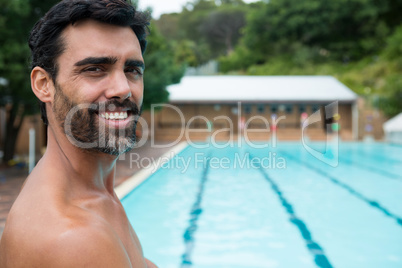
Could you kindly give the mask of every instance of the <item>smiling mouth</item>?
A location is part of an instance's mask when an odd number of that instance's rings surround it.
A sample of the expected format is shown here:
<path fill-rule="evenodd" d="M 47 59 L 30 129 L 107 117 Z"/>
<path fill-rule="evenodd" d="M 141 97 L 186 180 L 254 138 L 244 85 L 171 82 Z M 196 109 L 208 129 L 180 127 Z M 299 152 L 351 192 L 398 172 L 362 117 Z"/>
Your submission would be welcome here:
<path fill-rule="evenodd" d="M 100 116 L 105 119 L 110 120 L 124 120 L 128 118 L 130 114 L 129 113 L 128 111 L 124 111 L 122 112 L 106 112 L 100 113 Z"/>

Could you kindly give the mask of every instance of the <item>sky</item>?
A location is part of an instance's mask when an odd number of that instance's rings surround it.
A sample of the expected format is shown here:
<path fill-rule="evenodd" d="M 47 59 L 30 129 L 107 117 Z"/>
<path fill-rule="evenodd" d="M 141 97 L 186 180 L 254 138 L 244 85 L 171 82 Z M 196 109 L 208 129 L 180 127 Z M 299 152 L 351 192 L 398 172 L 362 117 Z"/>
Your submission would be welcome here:
<path fill-rule="evenodd" d="M 182 8 L 189 0 L 139 0 L 139 10 L 143 10 L 148 7 L 152 7 L 153 11 L 153 18 L 159 18 L 160 15 L 166 13 L 181 12 Z M 244 0 L 244 2 L 249 3 L 259 1 L 257 0 Z"/>

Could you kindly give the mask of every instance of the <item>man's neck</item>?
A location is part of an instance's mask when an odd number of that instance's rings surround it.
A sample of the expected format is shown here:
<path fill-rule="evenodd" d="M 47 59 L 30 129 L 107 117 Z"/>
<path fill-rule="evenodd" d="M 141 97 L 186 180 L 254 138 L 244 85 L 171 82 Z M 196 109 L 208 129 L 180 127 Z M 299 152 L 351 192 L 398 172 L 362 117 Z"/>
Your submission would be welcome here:
<path fill-rule="evenodd" d="M 82 187 L 101 191 L 105 190 L 112 194 L 114 185 L 115 167 L 117 156 L 110 155 L 99 152 L 85 151 L 85 149 L 78 148 L 69 141 L 66 136 L 56 132 L 57 131 L 49 127 L 48 130 L 48 141 L 47 150 L 44 157 L 44 160 L 49 162 L 56 167 L 61 169 L 60 171 L 64 170 L 64 174 L 68 176 L 69 183 L 73 186 Z"/>

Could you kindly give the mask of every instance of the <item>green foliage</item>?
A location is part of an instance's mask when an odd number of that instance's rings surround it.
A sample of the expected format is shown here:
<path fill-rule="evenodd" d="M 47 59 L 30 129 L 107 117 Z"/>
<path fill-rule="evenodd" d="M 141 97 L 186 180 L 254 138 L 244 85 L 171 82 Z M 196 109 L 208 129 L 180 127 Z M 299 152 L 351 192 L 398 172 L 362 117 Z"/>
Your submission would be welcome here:
<path fill-rule="evenodd" d="M 341 0 L 335 1 L 313 0 L 301 0 L 297 1 L 287 0 L 272 0 L 262 8 L 249 14 L 244 41 L 247 47 L 251 50 L 269 57 L 279 54 L 292 55 L 300 49 L 292 44 L 298 43 L 302 46 L 318 51 L 326 51 L 327 56 L 336 60 L 358 60 L 378 50 L 383 44 L 383 38 L 387 33 L 388 29 L 386 24 L 380 21 L 380 16 L 386 7 L 385 1 L 379 2 L 372 0 Z M 313 52 L 316 56 L 311 58 L 320 60 L 320 54 Z"/>
<path fill-rule="evenodd" d="M 180 38 L 180 30 L 178 24 L 180 16 L 180 15 L 176 13 L 171 13 L 173 14 L 162 14 L 159 19 L 154 21 L 154 23 L 157 29 L 158 29 L 162 36 L 169 40 L 179 40 Z"/>
<path fill-rule="evenodd" d="M 192 2 L 188 2 L 181 13 L 165 14 L 160 17 L 155 23 L 163 36 L 168 40 L 174 43 L 177 48 L 184 49 L 184 52 L 178 52 L 177 58 L 184 59 L 189 66 L 197 66 L 205 63 L 222 55 L 226 55 L 230 54 L 238 43 L 242 34 L 241 30 L 245 24 L 245 16 L 248 6 L 241 0 L 227 0 L 223 1 L 203 0 L 196 0 Z"/>
<path fill-rule="evenodd" d="M 402 24 L 400 24 L 395 30 L 393 34 L 387 39 L 387 45 L 382 54 L 382 56 L 387 64 L 387 67 L 392 70 L 383 76 L 385 81 L 383 86 L 382 95 L 379 104 L 380 108 L 389 116 L 393 116 L 401 112 L 402 112 Z"/>
<path fill-rule="evenodd" d="M 177 62 L 185 64 L 189 66 L 194 67 L 206 62 L 210 59 L 210 52 L 209 48 L 207 44 L 203 42 L 198 44 L 193 41 L 189 40 L 183 40 L 177 41 L 170 42 L 175 49 L 174 54 L 175 52 L 175 58 Z"/>
<path fill-rule="evenodd" d="M 0 42 L 1 46 L 0 55 L 0 77 L 8 79 L 8 86 L 0 86 L 0 105 L 3 105 L 11 101 L 15 104 L 19 104 L 24 106 L 24 113 L 31 113 L 37 111 L 36 98 L 30 88 L 29 71 L 29 59 L 30 53 L 27 42 L 29 32 L 38 18 L 51 6 L 59 1 L 51 0 L 44 1 L 36 0 L 25 0 L 7 1 L 1 0 L 0 22 L 4 23 L 5 27 L 0 27 Z"/>
<path fill-rule="evenodd" d="M 149 109 L 152 104 L 167 102 L 168 98 L 168 93 L 165 87 L 170 84 L 179 83 L 185 69 L 185 65 L 180 63 L 175 60 L 173 49 L 169 43 L 164 39 L 156 29 L 153 29 L 148 37 L 148 45 L 147 50 L 144 56 L 144 60 L 147 67 L 144 74 L 144 83 L 145 87 L 144 92 L 144 96 L 143 109 Z"/>
<path fill-rule="evenodd" d="M 402 23 L 401 25 L 395 29 L 393 34 L 387 39 L 387 47 L 384 49 L 383 54 L 384 57 L 389 60 L 392 60 L 399 57 L 400 58 L 402 54 Z"/>
<path fill-rule="evenodd" d="M 216 5 L 215 5 L 214 1 L 202 0 L 198 0 L 193 3 L 189 3 L 183 10 L 180 14 L 178 22 L 178 26 L 181 32 L 181 36 L 191 40 L 197 43 L 203 41 L 204 37 L 200 33 L 200 26 L 206 19 L 210 13 L 216 9 Z"/>
<path fill-rule="evenodd" d="M 384 89 L 385 94 L 381 98 L 379 104 L 380 108 L 389 116 L 394 116 L 402 112 L 402 79 L 401 72 L 397 74 L 393 74 L 387 77 L 386 82 Z"/>
<path fill-rule="evenodd" d="M 59 1 L 55 0 L 16 0 L 10 1 L 0 0 L 0 77 L 8 82 L 0 84 L 0 105 L 6 107 L 8 113 L 7 116 L 5 141 L 2 147 L 4 154 L 3 161 L 6 163 L 13 158 L 14 154 L 15 146 L 19 131 L 23 122 L 24 116 L 38 111 L 37 99 L 31 90 L 29 75 L 30 71 L 29 66 L 29 60 L 30 54 L 27 42 L 29 33 L 35 22 L 53 5 Z"/>
<path fill-rule="evenodd" d="M 233 50 L 235 45 L 238 41 L 241 36 L 240 29 L 245 26 L 245 11 L 243 7 L 239 6 L 233 6 L 223 5 L 212 12 L 206 17 L 199 27 L 200 33 L 204 36 L 210 47 L 213 56 L 215 57 L 222 54 L 229 55 Z"/>
<path fill-rule="evenodd" d="M 228 56 L 223 56 L 219 58 L 219 67 L 220 71 L 225 73 L 228 72 L 236 70 L 244 71 L 249 67 L 253 65 L 254 63 L 258 61 L 256 54 L 249 50 L 244 46 L 237 46 L 234 51 L 233 53 L 232 53 Z"/>

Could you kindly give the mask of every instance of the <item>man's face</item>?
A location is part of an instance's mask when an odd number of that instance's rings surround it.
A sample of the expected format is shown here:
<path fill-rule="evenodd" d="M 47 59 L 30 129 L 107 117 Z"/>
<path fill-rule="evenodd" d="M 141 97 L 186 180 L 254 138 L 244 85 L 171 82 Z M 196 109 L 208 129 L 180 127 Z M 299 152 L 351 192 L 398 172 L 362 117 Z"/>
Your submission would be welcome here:
<path fill-rule="evenodd" d="M 69 27 L 64 31 L 62 36 L 66 48 L 63 54 L 59 57 L 58 62 L 59 71 L 55 83 L 55 92 L 52 110 L 57 121 L 63 128 L 70 140 L 77 145 L 88 150 L 101 152 L 116 155 L 126 152 L 134 146 L 135 138 L 135 127 L 143 97 L 143 77 L 144 65 L 139 42 L 133 31 L 128 27 L 120 27 L 101 23 L 91 20 L 86 20 Z"/>

